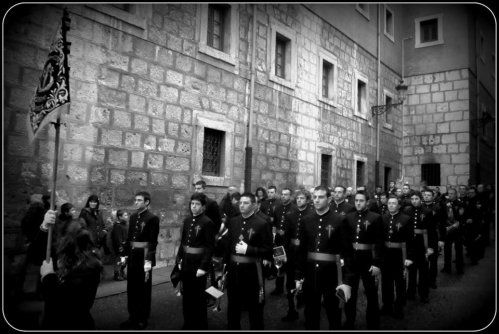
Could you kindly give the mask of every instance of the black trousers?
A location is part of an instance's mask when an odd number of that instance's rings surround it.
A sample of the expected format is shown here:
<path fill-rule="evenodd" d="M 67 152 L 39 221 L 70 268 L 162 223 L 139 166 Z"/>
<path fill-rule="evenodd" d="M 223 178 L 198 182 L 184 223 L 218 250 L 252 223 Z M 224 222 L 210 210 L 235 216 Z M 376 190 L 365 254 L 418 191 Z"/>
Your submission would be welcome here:
<path fill-rule="evenodd" d="M 357 304 L 358 290 L 360 279 L 362 279 L 362 281 L 367 299 L 366 320 L 368 329 L 379 329 L 379 318 L 378 287 L 375 281 L 375 278 L 369 271 L 372 262 L 371 257 L 371 250 L 367 251 L 356 251 L 354 259 L 354 271 L 352 279 L 351 294 L 351 299 L 345 304 L 346 326 L 348 328 L 353 328 L 355 323 Z"/>
<path fill-rule="evenodd" d="M 206 293 L 205 291 L 206 287 L 207 278 L 206 274 L 200 277 L 196 277 L 196 271 L 183 271 L 181 276 L 183 287 L 183 310 L 184 324 L 182 329 L 186 330 L 191 329 L 196 330 L 207 329 L 208 325 L 207 320 Z"/>
<path fill-rule="evenodd" d="M 153 270 L 149 271 L 148 279 L 145 281 L 144 262 L 144 249 L 136 248 L 131 251 L 129 259 L 127 282 L 128 306 L 129 317 L 132 322 L 147 322 L 150 314 L 151 302 L 152 280 L 152 274 Z"/>
<path fill-rule="evenodd" d="M 382 296 L 383 308 L 391 311 L 396 310 L 402 311 L 403 306 L 405 305 L 406 297 L 406 282 L 404 276 L 404 266 L 402 254 L 402 249 L 394 249 L 388 248 L 386 252 L 384 263 L 381 269 L 382 271 Z"/>
<path fill-rule="evenodd" d="M 337 284 L 337 277 L 336 264 L 333 262 L 329 263 L 319 262 L 308 262 L 306 272 L 305 279 L 303 285 L 303 290 L 305 305 L 304 311 L 305 321 L 305 326 L 307 330 L 320 330 L 320 325 L 321 311 L 322 305 L 321 301 L 323 298 L 323 305 L 325 309 L 329 324 L 329 329 L 341 329 L 341 310 L 339 307 L 339 299 L 335 296 Z"/>
<path fill-rule="evenodd" d="M 407 295 L 414 296 L 416 292 L 416 288 L 417 286 L 418 293 L 421 298 L 428 298 L 429 292 L 429 286 L 428 282 L 429 276 L 429 264 L 427 260 L 423 249 L 417 252 L 414 261 L 412 265 L 408 267 L 409 276 L 408 279 L 408 284 Z"/>
<path fill-rule="evenodd" d="M 229 330 L 241 330 L 241 314 L 244 306 L 248 308 L 249 316 L 250 330 L 264 330 L 263 313 L 264 303 L 259 303 L 259 298 L 260 286 L 255 263 L 246 263 L 248 264 L 230 262 L 227 277 L 227 291 L 228 303 L 227 307 L 228 327 Z"/>
<path fill-rule="evenodd" d="M 433 285 L 436 284 L 436 280 L 438 273 L 438 248 L 434 249 L 434 253 L 428 257 L 429 266 L 428 281 L 429 285 Z"/>
<path fill-rule="evenodd" d="M 444 250 L 444 270 L 451 272 L 452 265 L 452 245 L 454 244 L 455 255 L 456 259 L 456 269 L 458 272 L 462 272 L 464 267 L 463 252 L 463 243 L 461 235 L 457 234 L 458 235 L 449 236 L 445 239 Z"/>

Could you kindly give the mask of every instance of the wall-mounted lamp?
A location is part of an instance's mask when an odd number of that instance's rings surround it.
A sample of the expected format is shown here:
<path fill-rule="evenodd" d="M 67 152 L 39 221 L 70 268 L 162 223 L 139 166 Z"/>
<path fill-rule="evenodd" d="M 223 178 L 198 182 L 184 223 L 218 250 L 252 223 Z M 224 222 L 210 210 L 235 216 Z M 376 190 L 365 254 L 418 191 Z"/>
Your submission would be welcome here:
<path fill-rule="evenodd" d="M 407 92 L 408 86 L 404 84 L 404 80 L 401 80 L 399 84 L 395 87 L 398 93 L 398 102 L 385 105 L 373 106 L 371 108 L 372 116 L 374 116 L 381 115 L 391 109 L 391 107 L 395 107 L 403 104 L 403 103 L 407 96 Z"/>

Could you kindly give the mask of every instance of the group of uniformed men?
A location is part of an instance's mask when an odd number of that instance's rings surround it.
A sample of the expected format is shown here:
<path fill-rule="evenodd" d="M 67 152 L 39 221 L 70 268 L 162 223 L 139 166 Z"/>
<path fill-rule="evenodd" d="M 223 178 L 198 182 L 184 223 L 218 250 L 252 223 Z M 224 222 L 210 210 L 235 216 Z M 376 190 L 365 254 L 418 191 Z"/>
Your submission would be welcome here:
<path fill-rule="evenodd" d="M 280 200 L 275 185 L 256 194 L 244 193 L 232 205 L 234 210 L 219 210 L 217 203 L 203 194 L 207 184 L 199 180 L 190 201 L 191 215 L 184 220 L 180 247 L 176 260 L 182 287 L 184 323 L 183 329 L 208 329 L 205 287 L 212 284 L 221 287 L 217 282 L 226 283 L 228 329 L 240 329 L 241 312 L 245 307 L 249 313 L 250 330 L 264 329 L 263 312 L 265 300 L 265 280 L 275 276 L 275 290 L 270 294 L 279 295 L 284 292 L 284 279 L 288 304 L 288 310 L 282 321 L 298 320 L 297 301 L 304 303 L 305 329 L 320 329 L 321 307 L 325 308 L 330 329 L 355 329 L 359 281 L 362 279 L 367 299 L 366 319 L 368 329 L 379 329 L 381 314 L 403 319 L 403 309 L 407 299 L 414 299 L 417 293 L 421 302 L 429 303 L 429 287 L 436 289 L 437 258 L 443 247 L 445 263 L 442 272 L 451 273 L 452 249 L 454 244 L 457 274 L 463 274 L 463 245 L 466 245 L 472 264 L 477 264 L 488 242 L 489 224 L 493 215 L 493 201 L 480 185 L 476 187 L 448 188 L 446 196 L 426 187 L 414 192 L 407 183 L 400 190 L 390 183 L 390 189 L 384 194 L 379 186 L 371 200 L 363 186 L 349 196 L 342 185 L 332 189 L 322 186 L 314 187 L 311 192 L 301 188 L 293 194 L 290 188 L 282 188 Z M 212 258 L 223 264 L 222 279 L 217 281 Z M 285 249 L 285 257 L 275 260 L 273 250 L 280 246 Z M 234 198 L 236 187 L 230 187 L 226 198 Z M 378 288 L 381 283 L 382 307 L 378 306 Z M 269 268 L 279 268 L 276 274 Z M 342 323 L 343 308 L 346 321 Z"/>

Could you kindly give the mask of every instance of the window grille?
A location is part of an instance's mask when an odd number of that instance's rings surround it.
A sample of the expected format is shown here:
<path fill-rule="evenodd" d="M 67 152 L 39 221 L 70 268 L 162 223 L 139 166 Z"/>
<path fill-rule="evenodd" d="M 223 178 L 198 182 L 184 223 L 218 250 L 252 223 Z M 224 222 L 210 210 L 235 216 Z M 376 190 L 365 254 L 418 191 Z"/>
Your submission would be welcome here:
<path fill-rule="evenodd" d="M 436 41 L 438 40 L 438 18 L 428 20 L 420 22 L 420 27 L 421 31 L 420 35 L 421 43 Z"/>
<path fill-rule="evenodd" d="M 282 78 L 286 78 L 286 68 L 285 70 L 286 62 L 286 51 L 287 39 L 286 39 L 282 36 L 278 34 L 276 34 L 276 46 L 275 69 L 275 75 Z"/>
<path fill-rule="evenodd" d="M 212 129 L 205 128 L 204 134 L 203 151 L 203 160 L 202 171 L 203 175 L 220 176 L 221 174 L 222 151 L 225 132 Z"/>
<path fill-rule="evenodd" d="M 331 168 L 332 156 L 327 154 L 321 154 L 321 185 L 325 186 L 329 186 L 331 181 L 330 174 Z"/>

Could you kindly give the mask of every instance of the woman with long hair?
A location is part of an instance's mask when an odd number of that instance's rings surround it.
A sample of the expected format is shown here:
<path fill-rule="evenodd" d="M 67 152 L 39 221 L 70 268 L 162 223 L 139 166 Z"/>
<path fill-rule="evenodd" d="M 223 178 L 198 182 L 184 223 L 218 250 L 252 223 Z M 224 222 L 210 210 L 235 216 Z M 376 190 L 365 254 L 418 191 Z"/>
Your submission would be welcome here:
<path fill-rule="evenodd" d="M 41 326 L 43 329 L 88 330 L 95 328 L 94 321 L 90 313 L 101 277 L 103 267 L 98 255 L 93 249 L 94 244 L 89 231 L 82 229 L 77 222 L 71 222 L 67 227 L 67 233 L 60 241 L 57 252 L 57 264 L 55 269 L 52 258 L 48 263 L 45 259 L 40 269 L 43 295 L 45 303 Z"/>

